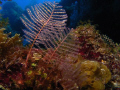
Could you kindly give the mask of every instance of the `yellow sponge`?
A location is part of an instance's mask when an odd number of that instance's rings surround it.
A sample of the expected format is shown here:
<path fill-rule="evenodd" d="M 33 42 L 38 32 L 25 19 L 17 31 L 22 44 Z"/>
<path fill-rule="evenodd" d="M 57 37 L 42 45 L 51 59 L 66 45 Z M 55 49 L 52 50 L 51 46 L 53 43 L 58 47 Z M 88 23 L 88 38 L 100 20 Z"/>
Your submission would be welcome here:
<path fill-rule="evenodd" d="M 84 87 L 88 89 L 89 90 L 104 90 L 105 86 L 104 84 L 108 83 L 108 82 L 111 78 L 111 73 L 109 69 L 103 64 L 96 61 L 89 61 L 87 60 L 83 62 L 82 61 L 80 69 L 81 71 L 80 76 L 84 74 L 85 80 L 82 82 L 81 87 Z"/>

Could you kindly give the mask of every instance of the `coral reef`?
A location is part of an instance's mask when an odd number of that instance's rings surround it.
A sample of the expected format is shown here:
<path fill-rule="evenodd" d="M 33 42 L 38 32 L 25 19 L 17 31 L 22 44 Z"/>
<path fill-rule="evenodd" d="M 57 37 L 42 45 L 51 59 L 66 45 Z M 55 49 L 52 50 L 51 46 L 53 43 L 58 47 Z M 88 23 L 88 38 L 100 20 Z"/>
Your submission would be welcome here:
<path fill-rule="evenodd" d="M 9 37 L 10 33 L 4 33 L 5 28 L 0 28 L 0 85 L 0 89 L 7 90 L 5 89 L 12 90 L 68 90 L 110 90 L 112 89 L 117 90 L 117 87 L 119 87 L 120 79 L 120 71 L 119 73 L 120 67 L 120 45 L 113 43 L 113 41 L 104 35 L 101 35 L 98 30 L 95 29 L 95 26 L 88 23 L 84 23 L 80 25 L 75 29 L 66 29 L 66 24 L 65 24 L 67 16 L 63 8 L 55 4 L 49 3 L 51 2 L 47 2 L 43 4 L 45 5 L 40 4 L 43 9 L 40 10 L 44 12 L 44 8 L 46 8 L 46 14 L 39 13 L 34 10 L 34 16 L 28 8 L 28 12 L 31 16 L 32 22 L 26 18 L 25 14 L 21 19 L 26 26 L 30 30 L 24 30 L 27 36 L 27 40 L 31 42 L 28 46 L 22 46 L 22 39 L 19 34 L 15 34 L 13 37 Z M 39 21 L 38 23 L 39 18 L 43 18 Z M 43 45 L 44 49 L 43 47 L 39 45 Z M 47 14 L 52 13 L 49 15 Z M 46 17 L 45 19 L 44 14 Z M 37 17 L 40 16 L 42 17 Z"/>
<path fill-rule="evenodd" d="M 104 64 L 105 65 L 110 69 L 112 76 L 111 82 L 113 81 L 114 83 L 112 84 L 118 83 L 119 85 L 120 74 L 119 72 L 120 68 L 119 51 L 119 44 L 116 44 L 110 39 L 104 35 L 100 35 L 98 30 L 95 30 L 95 26 L 94 26 L 89 23 L 87 25 L 85 22 L 85 24 L 78 26 L 74 32 L 74 34 L 72 35 L 76 36 L 76 40 L 80 43 L 78 43 L 80 47 L 79 48 L 79 52 L 81 56 L 85 59 L 86 59 L 99 62 Z"/>
<path fill-rule="evenodd" d="M 107 83 L 112 80 L 116 80 L 117 79 L 113 79 L 114 73 L 110 72 L 116 68 L 110 68 L 107 63 L 109 62 L 106 60 L 102 61 L 98 60 L 98 57 L 93 56 L 92 58 L 88 55 L 89 56 L 84 55 L 95 49 L 88 51 L 84 54 L 83 52 L 81 53 L 83 54 L 79 53 L 77 57 L 72 57 L 68 54 L 61 56 L 56 53 L 51 59 L 52 60 L 48 60 L 50 55 L 53 51 L 52 49 L 44 50 L 42 50 L 34 48 L 31 50 L 30 56 L 28 62 L 28 66 L 29 67 L 25 68 L 25 62 L 27 55 L 29 51 L 29 47 L 22 47 L 21 42 L 21 38 L 20 40 L 19 35 L 15 35 L 14 37 L 10 38 L 9 39 L 8 34 L 4 34 L 3 32 L 4 28 L 2 28 L 1 31 L 1 51 L 5 51 L 6 52 L 1 52 L 1 57 L 0 55 L 1 61 L 0 72 L 0 79 L 2 87 L 8 89 L 13 90 L 11 89 L 17 90 L 15 89 L 22 90 L 28 89 L 39 90 L 43 90 L 43 89 L 47 90 L 52 89 L 50 90 L 59 89 L 59 90 L 66 89 L 74 89 L 79 90 L 77 89 L 85 90 L 83 89 L 90 90 L 104 90 Z M 99 40 L 93 36 L 96 34 L 81 34 L 84 29 L 89 27 L 93 27 L 92 25 L 88 24 L 89 25 L 79 26 L 79 29 L 74 30 L 70 35 L 74 35 L 74 38 L 79 37 L 79 38 L 83 35 L 89 35 L 94 38 L 91 40 Z M 86 40 L 89 38 L 85 38 L 85 41 L 82 41 L 82 42 L 91 44 L 90 43 L 90 40 Z M 103 55 L 103 51 L 99 51 L 99 55 Z M 93 45 L 99 45 L 99 43 L 91 43 Z M 81 42 L 80 46 L 81 48 L 83 44 Z M 106 52 L 104 53 L 108 53 L 108 51 L 106 47 Z M 58 58 L 56 61 L 56 57 L 59 57 L 59 61 Z M 80 41 L 82 40 L 78 39 L 76 41 Z M 114 52 L 118 54 L 118 51 Z M 2 44 L 6 44 L 7 45 L 2 45 Z M 87 49 L 91 47 L 86 46 L 88 47 Z M 84 50 L 82 49 L 79 52 Z M 68 42 L 70 42 L 69 39 Z M 7 41 L 6 42 L 6 43 L 3 42 Z M 44 53 L 47 52 L 46 54 Z M 112 64 L 115 65 L 117 64 Z"/>

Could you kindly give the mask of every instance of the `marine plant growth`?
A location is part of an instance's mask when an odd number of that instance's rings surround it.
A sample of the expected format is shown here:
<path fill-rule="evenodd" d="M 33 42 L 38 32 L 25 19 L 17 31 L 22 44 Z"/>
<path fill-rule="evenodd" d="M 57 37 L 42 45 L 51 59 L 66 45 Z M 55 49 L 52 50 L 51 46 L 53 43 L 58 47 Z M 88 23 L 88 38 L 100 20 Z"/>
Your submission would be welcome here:
<path fill-rule="evenodd" d="M 29 18 L 24 15 L 20 18 L 27 29 L 24 30 L 26 40 L 30 43 L 27 47 L 22 45 L 22 39 L 17 33 L 14 37 L 9 37 L 10 32 L 7 34 L 3 32 L 6 28 L 0 28 L 0 84 L 0 88 L 4 90 L 108 90 L 112 89 L 116 90 L 120 82 L 120 63 L 119 44 L 114 44 L 111 39 L 110 39 L 104 35 L 99 34 L 98 30 L 95 30 L 95 26 L 89 23 L 85 23 L 80 25 L 75 29 L 71 29 L 66 27 L 67 16 L 65 11 L 58 3 L 44 2 L 46 3 L 36 5 L 30 9 L 27 9 L 28 13 L 30 17 Z"/>

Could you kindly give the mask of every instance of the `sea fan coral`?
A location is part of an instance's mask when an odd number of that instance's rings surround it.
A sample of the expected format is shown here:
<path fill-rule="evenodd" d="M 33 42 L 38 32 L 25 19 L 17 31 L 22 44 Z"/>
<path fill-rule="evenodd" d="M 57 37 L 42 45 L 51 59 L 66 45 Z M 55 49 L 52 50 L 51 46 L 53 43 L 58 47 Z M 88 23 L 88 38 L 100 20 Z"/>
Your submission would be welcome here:
<path fill-rule="evenodd" d="M 40 44 L 42 44 L 46 47 L 44 48 L 49 48 L 56 47 L 56 44 L 58 44 L 57 42 L 55 45 L 56 40 L 60 41 L 61 43 L 60 38 L 62 38 L 64 33 L 63 33 L 66 28 L 65 27 L 65 23 L 67 16 L 64 10 L 64 9 L 61 8 L 61 6 L 57 6 L 56 2 L 55 4 L 49 3 L 51 2 L 47 2 L 42 5 L 40 4 L 35 6 L 35 8 L 32 7 L 33 13 L 32 12 L 31 10 L 27 9 L 29 15 L 33 22 L 31 22 L 31 21 L 27 19 L 25 15 L 22 15 L 25 17 L 20 19 L 22 20 L 22 21 L 29 30 L 29 31 L 24 30 L 24 31 L 26 34 L 26 36 L 25 36 L 28 40 L 28 41 L 32 43 L 32 45 L 27 57 L 26 64 L 27 64 L 28 59 L 32 48 L 34 44 L 35 45 L 39 47 Z M 34 13 L 34 15 L 32 14 Z"/>
<path fill-rule="evenodd" d="M 79 50 L 75 50 L 75 49 L 76 48 L 71 48 L 75 46 L 75 43 L 71 44 L 73 43 L 68 44 L 70 43 L 64 43 L 64 41 L 65 41 L 67 37 L 68 39 L 68 34 L 71 30 L 72 29 L 67 29 L 66 27 L 66 23 L 65 23 L 67 19 L 67 16 L 64 9 L 62 9 L 62 6 L 58 5 L 56 4 L 58 3 L 53 3 L 55 4 L 48 2 L 47 2 L 42 5 L 40 4 L 35 6 L 34 9 L 32 6 L 32 11 L 28 9 L 27 10 L 29 15 L 33 22 L 31 22 L 24 14 L 22 19 L 21 17 L 22 22 L 24 23 L 28 30 L 24 30 L 24 31 L 26 35 L 25 36 L 28 40 L 28 41 L 32 43 L 32 45 L 27 57 L 26 62 L 26 66 L 28 61 L 28 60 L 32 47 L 35 46 L 40 47 L 41 44 L 44 45 L 44 46 L 46 49 L 51 48 L 52 51 L 53 48 L 53 52 L 51 51 L 51 56 L 48 56 L 50 57 L 46 59 L 51 59 L 54 55 L 56 51 L 59 51 L 59 54 L 61 50 L 59 49 L 62 49 L 62 53 L 67 51 L 67 52 L 71 51 L 69 49 L 74 49 L 72 52 L 76 52 Z M 59 47 L 62 46 L 62 48 Z M 67 48 L 66 46 L 67 44 Z"/>
<path fill-rule="evenodd" d="M 77 44 L 73 41 L 74 42 L 70 42 L 72 41 L 70 40 L 75 38 L 70 34 L 71 29 L 67 29 L 65 25 L 66 20 L 67 16 L 64 10 L 63 8 L 62 10 L 62 6 L 60 6 L 55 3 L 53 3 L 47 2 L 42 5 L 40 4 L 35 6 L 34 9 L 32 6 L 32 11 L 28 9 L 28 12 L 30 17 L 34 23 L 27 19 L 25 15 L 23 15 L 23 17 L 21 19 L 25 25 L 28 29 L 29 30 L 24 30 L 25 34 L 26 34 L 25 36 L 28 40 L 28 41 L 32 43 L 31 49 L 29 51 L 26 61 L 26 65 L 28 65 L 29 67 L 28 58 L 30 59 L 30 56 L 33 45 L 37 45 L 36 46 L 43 51 L 40 47 L 41 44 L 44 45 L 45 49 L 48 49 L 43 53 L 42 53 L 36 57 L 34 57 L 35 60 L 36 58 L 37 60 L 38 56 L 43 56 L 39 59 L 42 60 L 39 62 L 43 61 L 47 63 L 52 64 L 52 67 L 60 67 L 60 63 L 65 63 L 64 60 L 66 60 L 66 56 L 67 58 L 69 54 L 71 58 L 71 59 L 75 60 L 76 58 L 76 61 L 78 57 L 77 53 L 78 54 Z M 44 64 L 44 67 L 40 62 L 39 66 L 46 68 Z M 59 77 L 59 72 L 58 75 L 55 79 L 59 81 L 60 77 L 59 80 L 57 77 Z M 68 67 L 72 66 L 70 65 L 75 66 L 71 64 L 73 63 L 69 63 Z M 50 78 L 51 74 L 52 75 L 54 74 L 50 73 L 48 73 Z M 36 56 L 36 54 L 33 54 L 33 56 Z M 51 70 L 55 72 L 55 70 L 53 69 Z M 76 72 L 78 73 L 79 71 L 78 69 Z M 72 88 L 73 86 L 74 85 L 70 86 Z M 39 21 L 37 20 L 40 19 Z M 60 70 L 62 69 L 57 69 Z M 76 78 L 78 77 L 77 75 Z M 34 15 L 32 14 L 34 13 Z M 72 67 L 71 68 L 72 71 Z M 75 70 L 75 68 L 73 69 Z M 68 89 L 67 87 L 66 89 Z M 32 12 L 33 10 L 33 13 Z M 42 12 L 44 13 L 41 13 Z M 64 79 L 64 76 L 63 77 Z"/>

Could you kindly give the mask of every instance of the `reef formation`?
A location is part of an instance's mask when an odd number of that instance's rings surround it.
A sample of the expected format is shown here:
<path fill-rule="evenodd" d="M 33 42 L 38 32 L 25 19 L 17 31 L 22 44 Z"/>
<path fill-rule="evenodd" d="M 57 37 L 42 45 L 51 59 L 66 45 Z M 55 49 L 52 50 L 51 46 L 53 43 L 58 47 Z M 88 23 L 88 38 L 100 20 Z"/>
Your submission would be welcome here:
<path fill-rule="evenodd" d="M 29 45 L 23 46 L 22 42 L 22 38 L 17 33 L 14 37 L 9 37 L 10 33 L 4 33 L 5 27 L 3 23 L 1 23 L 0 32 L 0 85 L 0 89 L 7 90 L 112 90 L 110 89 L 118 90 L 120 83 L 120 59 L 119 61 L 120 55 L 120 45 L 114 42 L 106 36 L 100 34 L 98 30 L 95 29 L 95 25 L 91 25 L 90 23 L 83 23 L 79 25 L 76 29 L 70 29 L 66 28 L 66 23 L 67 15 L 62 7 L 55 3 L 45 2 L 47 3 L 37 5 L 34 7 L 32 7 L 33 12 L 29 9 L 27 9 L 31 19 L 30 20 L 24 15 L 20 18 L 28 30 L 24 30 L 26 38 L 30 43 Z M 38 18 L 42 18 L 39 20 L 38 22 Z"/>

